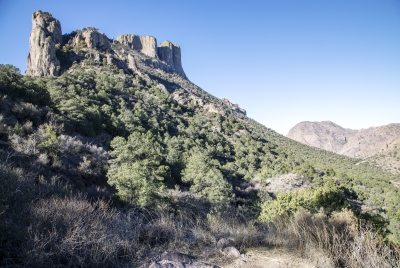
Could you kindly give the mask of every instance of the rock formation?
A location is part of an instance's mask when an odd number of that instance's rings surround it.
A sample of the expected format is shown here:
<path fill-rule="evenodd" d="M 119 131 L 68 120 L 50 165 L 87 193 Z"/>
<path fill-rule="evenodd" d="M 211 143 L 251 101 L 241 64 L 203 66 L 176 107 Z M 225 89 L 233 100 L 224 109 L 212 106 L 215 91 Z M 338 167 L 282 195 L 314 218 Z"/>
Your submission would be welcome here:
<path fill-rule="evenodd" d="M 111 49 L 111 45 L 106 35 L 97 31 L 97 29 L 92 28 L 88 28 L 81 31 L 83 32 L 78 32 L 68 43 L 73 46 L 81 45 L 83 41 L 87 48 L 98 48 Z"/>
<path fill-rule="evenodd" d="M 117 37 L 118 42 L 131 48 L 131 49 L 139 51 L 148 56 L 154 58 L 158 59 L 157 50 L 157 42 L 155 37 L 151 36 L 140 36 L 132 34 L 125 34 Z"/>
<path fill-rule="evenodd" d="M 59 74 L 60 62 L 56 56 L 56 45 L 62 43 L 62 34 L 61 25 L 59 21 L 52 17 L 52 16 L 49 12 L 35 11 L 32 16 L 32 31 L 30 37 L 30 50 L 28 58 L 28 68 L 26 72 L 27 75 L 36 76 L 55 76 Z"/>
<path fill-rule="evenodd" d="M 165 62 L 169 65 L 173 67 L 174 72 L 178 74 L 183 77 L 187 77 L 186 76 L 183 70 L 181 62 L 181 52 L 180 48 L 177 44 L 173 44 L 169 41 L 163 41 L 158 48 L 158 54 L 160 59 Z"/>
<path fill-rule="evenodd" d="M 187 79 L 182 67 L 181 60 L 181 52 L 179 46 L 168 41 L 164 42 L 158 48 L 156 38 L 151 36 L 140 36 L 132 34 L 126 34 L 118 36 L 118 42 L 110 41 L 105 34 L 101 33 L 95 28 L 90 27 L 75 31 L 69 34 L 62 36 L 61 25 L 49 12 L 37 11 L 33 13 L 32 20 L 33 27 L 30 37 L 30 51 L 28 59 L 28 68 L 25 74 L 33 76 L 57 76 L 68 69 L 74 62 L 78 63 L 86 59 L 91 58 L 98 64 L 102 64 L 102 60 L 106 57 L 108 66 L 114 66 L 127 72 L 137 72 L 145 66 L 161 70 L 167 73 L 175 73 L 182 77 Z M 117 58 L 104 54 L 105 50 L 109 51 L 113 55 L 117 53 Z M 143 53 L 139 54 L 128 50 L 130 49 Z M 118 47 L 118 43 L 122 45 Z"/>
<path fill-rule="evenodd" d="M 137 65 L 134 57 L 130 54 L 128 56 L 128 68 L 129 68 L 133 71 L 135 72 L 138 71 Z"/>
<path fill-rule="evenodd" d="M 236 104 L 232 104 L 228 99 L 224 98 L 221 99 L 223 103 L 237 112 L 241 113 L 245 115 L 246 115 L 246 110 L 238 106 L 240 105 Z"/>
<path fill-rule="evenodd" d="M 173 44 L 169 41 L 164 41 L 158 48 L 156 38 L 149 36 L 140 36 L 132 34 L 125 34 L 117 37 L 118 42 L 123 45 L 127 46 L 132 49 L 141 52 L 151 58 L 151 59 L 146 60 L 146 64 L 165 71 L 170 72 L 176 73 L 182 77 L 187 78 L 182 67 L 181 58 L 181 52 L 180 48 L 177 44 Z M 160 61 L 156 61 L 159 59 Z"/>
<path fill-rule="evenodd" d="M 364 158 L 372 156 L 378 153 L 389 149 L 396 144 L 400 142 L 400 124 L 391 124 L 383 126 L 357 130 L 347 129 L 329 121 L 325 121 L 321 122 L 301 122 L 292 128 L 287 135 L 287 137 L 308 145 L 337 153 L 351 157 Z"/>

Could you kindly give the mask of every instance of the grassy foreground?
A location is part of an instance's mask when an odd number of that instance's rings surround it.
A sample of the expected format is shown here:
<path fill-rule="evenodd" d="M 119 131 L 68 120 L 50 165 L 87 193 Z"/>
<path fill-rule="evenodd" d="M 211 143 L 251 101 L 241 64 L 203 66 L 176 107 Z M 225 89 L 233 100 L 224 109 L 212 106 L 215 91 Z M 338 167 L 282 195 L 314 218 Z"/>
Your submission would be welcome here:
<path fill-rule="evenodd" d="M 305 258 L 318 267 L 400 267 L 399 248 L 385 242 L 380 234 L 370 226 L 359 222 L 352 212 L 346 209 L 329 217 L 322 211 L 316 214 L 312 214 L 305 210 L 299 210 L 293 216 L 277 218 L 272 222 L 265 224 L 258 223 L 239 208 L 227 207 L 211 210 L 192 195 L 175 190 L 169 191 L 165 206 L 147 210 L 134 207 L 103 198 L 93 198 L 56 183 L 56 179 L 51 182 L 40 180 L 33 184 L 27 171 L 16 167 L 4 160 L 0 166 L 1 200 L 0 263 L 2 267 L 137 267 L 146 259 L 165 250 L 172 250 L 195 255 L 201 260 L 222 263 L 228 261 L 217 248 L 217 243 L 221 238 L 230 239 L 243 254 L 247 249 L 256 247 L 283 248 L 300 253 Z"/>

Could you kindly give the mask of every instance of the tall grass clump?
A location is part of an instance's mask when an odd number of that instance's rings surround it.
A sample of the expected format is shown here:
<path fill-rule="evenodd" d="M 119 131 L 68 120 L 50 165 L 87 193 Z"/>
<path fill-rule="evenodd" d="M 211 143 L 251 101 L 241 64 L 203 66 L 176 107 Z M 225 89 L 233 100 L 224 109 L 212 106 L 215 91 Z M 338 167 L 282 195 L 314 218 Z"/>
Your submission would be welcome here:
<path fill-rule="evenodd" d="M 400 267 L 399 247 L 386 242 L 381 234 L 376 231 L 372 226 L 359 222 L 352 211 L 345 209 L 340 212 L 335 212 L 329 217 L 322 211 L 316 214 L 312 214 L 304 209 L 300 209 L 290 218 L 278 218 L 273 222 L 269 224 L 271 230 L 268 236 L 269 241 L 276 246 L 295 249 L 300 251 L 311 261 L 319 267 Z"/>

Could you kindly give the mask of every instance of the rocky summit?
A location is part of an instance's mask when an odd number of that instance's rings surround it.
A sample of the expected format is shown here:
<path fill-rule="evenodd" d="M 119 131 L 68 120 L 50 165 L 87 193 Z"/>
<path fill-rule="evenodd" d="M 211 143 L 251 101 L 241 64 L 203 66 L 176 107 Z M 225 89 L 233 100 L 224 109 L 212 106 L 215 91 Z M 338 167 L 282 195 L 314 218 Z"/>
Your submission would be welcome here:
<path fill-rule="evenodd" d="M 358 158 L 365 158 L 370 157 L 378 153 L 394 148 L 400 141 L 400 124 L 395 123 L 377 127 L 372 127 L 365 129 L 356 130 L 344 128 L 330 121 L 314 122 L 305 122 L 301 122 L 292 128 L 286 136 L 301 143 L 351 157 Z"/>
<path fill-rule="evenodd" d="M 118 45 L 122 45 L 129 49 L 141 53 L 139 54 L 125 53 L 119 60 L 119 67 L 132 70 L 137 71 L 137 62 L 141 62 L 146 65 L 163 71 L 169 73 L 176 74 L 184 78 L 187 78 L 181 63 L 181 50 L 179 45 L 166 41 L 162 43 L 157 48 L 157 41 L 155 37 L 151 36 L 140 36 L 133 34 L 124 34 L 117 37 L 117 40 L 110 39 L 104 34 L 99 32 L 96 28 L 90 27 L 67 34 L 63 35 L 60 22 L 56 19 L 49 12 L 35 11 L 32 17 L 32 31 L 30 37 L 30 52 L 28 58 L 28 67 L 26 74 L 32 76 L 57 76 L 67 69 L 74 61 L 78 62 L 88 57 L 93 57 L 95 61 L 99 61 L 102 57 L 98 55 L 80 55 L 78 47 L 99 48 L 107 51 L 112 54 L 107 57 L 107 61 L 111 64 L 115 63 L 115 50 Z M 76 48 L 73 52 L 69 50 L 74 48 Z"/>

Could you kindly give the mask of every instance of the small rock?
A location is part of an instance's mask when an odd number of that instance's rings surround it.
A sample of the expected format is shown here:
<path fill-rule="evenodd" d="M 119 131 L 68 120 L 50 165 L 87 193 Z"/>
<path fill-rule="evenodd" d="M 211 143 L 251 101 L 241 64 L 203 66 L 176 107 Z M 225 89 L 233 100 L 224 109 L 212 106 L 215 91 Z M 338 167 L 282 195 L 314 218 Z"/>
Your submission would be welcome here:
<path fill-rule="evenodd" d="M 229 257 L 234 258 L 240 258 L 241 254 L 240 253 L 235 247 L 230 246 L 225 248 L 222 251 L 223 254 Z"/>

